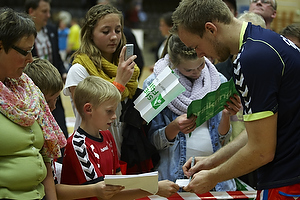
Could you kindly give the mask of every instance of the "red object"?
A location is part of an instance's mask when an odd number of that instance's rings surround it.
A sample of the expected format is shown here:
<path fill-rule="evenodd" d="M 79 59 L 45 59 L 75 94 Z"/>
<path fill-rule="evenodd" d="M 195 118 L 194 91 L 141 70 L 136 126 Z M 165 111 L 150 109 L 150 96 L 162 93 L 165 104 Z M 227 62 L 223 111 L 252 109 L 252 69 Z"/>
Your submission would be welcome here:
<path fill-rule="evenodd" d="M 122 175 L 126 175 L 127 171 L 127 163 L 124 161 L 119 160 L 119 162 L 121 170 Z"/>
<path fill-rule="evenodd" d="M 113 81 L 113 83 L 118 90 L 122 93 L 124 92 L 126 88 L 124 88 L 126 87 L 121 84 L 117 82 Z"/>
<path fill-rule="evenodd" d="M 166 199 L 171 200 L 216 200 L 223 199 L 221 200 L 236 199 L 256 199 L 256 191 L 254 190 L 252 191 L 237 191 L 217 192 L 209 192 L 202 194 L 198 194 L 186 192 L 181 192 L 177 193 Z M 152 200 L 150 199 L 157 200 L 164 200 L 167 198 L 160 197 L 156 195 L 155 194 L 152 198 L 148 197 L 137 199 L 140 200 Z"/>

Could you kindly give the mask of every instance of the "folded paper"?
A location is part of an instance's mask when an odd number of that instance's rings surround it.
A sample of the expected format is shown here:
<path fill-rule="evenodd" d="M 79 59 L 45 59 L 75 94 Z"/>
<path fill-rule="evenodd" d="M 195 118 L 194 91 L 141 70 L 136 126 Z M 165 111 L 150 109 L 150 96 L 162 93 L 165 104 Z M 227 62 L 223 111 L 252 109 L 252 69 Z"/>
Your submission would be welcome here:
<path fill-rule="evenodd" d="M 187 117 L 189 117 L 193 115 L 197 116 L 196 125 L 197 127 L 201 125 L 206 121 L 211 118 L 224 109 L 224 105 L 227 105 L 226 102 L 229 101 L 229 97 L 234 95 L 232 94 L 239 94 L 236 90 L 235 85 L 233 79 L 230 79 L 230 81 L 222 83 L 216 91 L 210 92 L 205 95 L 202 99 L 192 101 L 192 102 L 188 107 L 187 113 Z"/>
<path fill-rule="evenodd" d="M 158 173 L 157 171 L 155 172 L 146 173 L 135 175 L 107 175 L 105 176 L 104 181 L 106 185 L 120 185 L 125 187 L 125 189 L 141 189 L 148 192 L 152 194 L 156 194 L 158 190 Z"/>
<path fill-rule="evenodd" d="M 186 90 L 180 83 L 176 74 L 168 67 L 166 67 L 153 81 L 143 92 L 134 102 L 135 106 L 134 107 L 139 111 L 142 118 L 148 123 L 159 113 L 173 100 L 180 94 Z"/>

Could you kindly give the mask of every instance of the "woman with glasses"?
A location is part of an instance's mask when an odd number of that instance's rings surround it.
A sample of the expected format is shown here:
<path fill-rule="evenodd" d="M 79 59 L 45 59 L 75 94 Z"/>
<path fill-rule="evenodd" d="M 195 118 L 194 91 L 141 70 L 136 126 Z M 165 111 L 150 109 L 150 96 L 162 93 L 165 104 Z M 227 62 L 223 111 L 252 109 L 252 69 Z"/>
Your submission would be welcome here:
<path fill-rule="evenodd" d="M 276 17 L 277 11 L 276 13 L 277 8 L 277 4 L 276 0 L 250 0 L 249 11 L 261 15 L 264 19 L 266 24 L 266 28 L 269 29 L 271 29 L 271 24 L 275 17 Z"/>
<path fill-rule="evenodd" d="M 33 60 L 31 52 L 37 32 L 34 23 L 29 16 L 16 12 L 9 8 L 4 8 L 0 10 L 0 128 L 0 199 L 41 199 L 45 196 L 48 199 L 56 199 L 56 195 L 50 162 L 52 158 L 56 158 L 60 156 L 60 150 L 66 143 L 64 136 L 54 119 L 42 93 L 28 76 L 22 72 L 25 66 Z"/>

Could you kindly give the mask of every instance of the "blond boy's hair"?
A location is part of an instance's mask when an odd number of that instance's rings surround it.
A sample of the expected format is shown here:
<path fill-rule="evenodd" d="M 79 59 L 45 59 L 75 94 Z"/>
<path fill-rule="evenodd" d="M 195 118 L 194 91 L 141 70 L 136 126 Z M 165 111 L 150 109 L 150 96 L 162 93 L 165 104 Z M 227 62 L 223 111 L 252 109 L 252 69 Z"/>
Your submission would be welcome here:
<path fill-rule="evenodd" d="M 25 72 L 33 81 L 39 88 L 45 96 L 48 95 L 53 95 L 59 92 L 63 89 L 63 85 L 64 85 L 62 78 L 58 70 L 47 60 L 46 59 L 34 58 L 33 62 L 27 64 L 27 65 L 24 70 L 24 74 Z"/>
<path fill-rule="evenodd" d="M 264 18 L 260 15 L 253 12 L 245 12 L 237 19 L 247 22 L 251 22 L 252 24 L 261 26 L 262 28 L 266 28 L 266 24 Z"/>
<path fill-rule="evenodd" d="M 103 103 L 107 101 L 116 101 L 120 102 L 121 100 L 121 95 L 117 88 L 111 83 L 99 77 L 95 76 L 89 76 L 79 83 L 75 89 L 74 94 L 74 103 L 76 108 L 83 120 L 84 118 L 84 106 L 86 103 L 90 103 L 94 106 L 97 107 Z"/>

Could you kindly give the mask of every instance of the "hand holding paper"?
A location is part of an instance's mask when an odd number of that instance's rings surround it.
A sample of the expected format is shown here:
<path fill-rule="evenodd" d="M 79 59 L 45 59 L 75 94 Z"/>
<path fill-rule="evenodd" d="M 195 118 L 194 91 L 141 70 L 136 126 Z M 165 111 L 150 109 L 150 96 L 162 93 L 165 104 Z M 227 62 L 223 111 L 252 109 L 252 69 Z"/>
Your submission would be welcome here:
<path fill-rule="evenodd" d="M 240 97 L 236 94 L 234 94 L 233 97 L 230 97 L 230 101 L 228 101 L 228 105 L 225 105 L 225 113 L 229 116 L 236 115 L 239 110 L 240 110 L 242 106 Z"/>
<path fill-rule="evenodd" d="M 189 118 L 187 118 L 187 114 L 183 114 L 177 117 L 177 118 L 168 125 L 168 127 L 172 126 L 172 122 L 174 124 L 174 128 L 172 132 L 174 132 L 173 135 L 173 137 L 169 137 L 168 131 L 166 131 L 167 138 L 171 140 L 175 138 L 179 131 L 185 134 L 187 134 L 194 130 L 196 127 L 196 116 L 192 116 Z"/>
<path fill-rule="evenodd" d="M 235 85 L 233 79 L 229 81 L 221 84 L 219 88 L 215 91 L 207 93 L 202 99 L 196 100 L 191 103 L 188 108 L 187 115 L 189 118 L 192 114 L 198 117 L 196 121 L 197 127 L 199 126 L 212 117 L 224 109 L 224 106 L 229 99 L 230 96 L 233 96 L 233 94 L 238 94 L 235 88 Z"/>
<path fill-rule="evenodd" d="M 179 185 L 179 187 L 184 187 L 188 185 L 190 181 L 189 179 L 177 179 L 175 183 Z"/>

